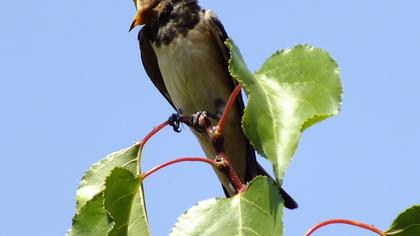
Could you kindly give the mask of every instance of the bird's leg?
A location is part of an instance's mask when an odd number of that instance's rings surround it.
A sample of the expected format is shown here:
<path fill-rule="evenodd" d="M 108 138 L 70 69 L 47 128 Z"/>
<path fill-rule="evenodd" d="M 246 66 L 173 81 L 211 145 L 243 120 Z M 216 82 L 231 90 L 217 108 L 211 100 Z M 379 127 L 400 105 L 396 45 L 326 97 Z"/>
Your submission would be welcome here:
<path fill-rule="evenodd" d="M 171 127 L 172 127 L 175 132 L 179 133 L 181 132 L 181 128 L 180 127 L 181 121 L 180 114 L 178 113 L 174 113 L 168 118 L 168 122 Z"/>

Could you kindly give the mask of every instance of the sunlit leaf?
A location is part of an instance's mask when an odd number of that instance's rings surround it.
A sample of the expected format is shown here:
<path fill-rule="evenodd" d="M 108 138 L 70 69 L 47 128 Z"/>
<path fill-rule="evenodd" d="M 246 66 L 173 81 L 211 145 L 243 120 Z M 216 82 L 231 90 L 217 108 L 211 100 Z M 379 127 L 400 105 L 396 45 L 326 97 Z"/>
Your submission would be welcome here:
<path fill-rule="evenodd" d="M 244 62 L 238 48 L 229 39 L 226 44 L 231 50 L 231 57 L 229 69 L 232 76 L 238 80 L 244 89 L 248 97 L 248 102 L 242 122 L 244 132 L 258 153 L 272 161 L 277 180 L 282 180 L 286 169 L 292 158 L 303 130 L 320 121 L 338 113 L 341 104 L 342 88 L 340 83 L 338 66 L 328 53 L 320 49 L 307 45 L 299 45 L 293 48 L 280 51 L 271 56 L 255 74 L 251 73 Z"/>
<path fill-rule="evenodd" d="M 189 209 L 186 213 L 179 217 L 170 235 L 175 236 L 228 235 L 232 236 L 241 235 L 252 235 L 277 236 L 282 235 L 282 211 L 283 207 L 282 200 L 276 187 L 272 180 L 261 176 L 254 179 L 249 185 L 246 191 L 230 198 L 224 199 L 212 199 L 203 201 Z"/>
<path fill-rule="evenodd" d="M 101 236 L 106 235 L 108 231 L 112 228 L 113 224 L 104 208 L 104 196 L 103 192 L 100 192 L 91 199 L 79 210 L 78 214 L 75 215 L 73 219 L 72 227 L 67 233 L 68 236 L 76 236 L 89 235 L 94 236 L 96 235 Z"/>
<path fill-rule="evenodd" d="M 108 155 L 103 159 L 99 161 L 94 164 L 87 170 L 83 176 L 76 193 L 76 211 L 80 210 L 80 208 L 84 206 L 87 201 L 97 194 L 102 191 L 102 188 L 105 182 L 105 179 L 115 167 L 123 167 L 129 170 L 134 174 L 138 174 L 138 164 L 137 157 L 139 150 L 139 145 L 134 145 L 130 147 L 113 153 Z"/>
<path fill-rule="evenodd" d="M 125 233 L 121 235 L 136 235 L 140 232 L 144 235 L 150 235 L 149 229 L 147 223 L 146 213 L 143 193 L 138 175 L 139 175 L 140 144 L 137 144 L 125 149 L 110 154 L 90 167 L 85 173 L 82 179 L 76 194 L 76 213 L 73 219 L 72 227 L 67 234 L 72 235 L 106 235 L 102 233 L 107 231 L 109 235 L 118 235 L 122 232 Z M 104 229 L 96 231 L 95 228 L 100 226 Z M 85 222 L 84 219 L 91 220 Z"/>
<path fill-rule="evenodd" d="M 146 217 L 146 213 L 144 209 L 142 194 L 142 190 L 140 187 L 141 179 L 126 169 L 116 167 L 118 168 L 113 169 L 110 176 L 106 180 L 104 194 L 105 192 L 105 208 L 108 212 L 114 223 L 112 230 L 107 234 L 112 236 L 125 235 L 149 235 Z"/>

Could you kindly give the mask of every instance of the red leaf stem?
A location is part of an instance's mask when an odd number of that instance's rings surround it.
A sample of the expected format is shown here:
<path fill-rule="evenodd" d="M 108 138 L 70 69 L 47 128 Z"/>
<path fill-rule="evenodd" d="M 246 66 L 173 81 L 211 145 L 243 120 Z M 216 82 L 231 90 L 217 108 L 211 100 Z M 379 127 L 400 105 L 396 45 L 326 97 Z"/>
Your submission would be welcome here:
<path fill-rule="evenodd" d="M 237 173 L 233 168 L 231 164 L 230 158 L 227 156 L 225 152 L 220 152 L 222 153 L 218 153 L 218 156 L 223 159 L 227 161 L 228 165 L 226 166 L 227 170 L 225 170 L 225 172 L 229 178 L 232 184 L 237 191 L 239 193 L 240 193 L 246 190 L 246 185 L 242 183 Z"/>
<path fill-rule="evenodd" d="M 165 127 L 169 125 L 169 120 L 166 121 L 154 127 L 153 130 L 148 133 L 140 142 L 141 149 L 147 143 L 150 138 L 158 132 Z M 189 122 L 189 121 L 191 118 L 191 116 L 180 116 L 179 120 L 184 123 Z"/>
<path fill-rule="evenodd" d="M 325 226 L 332 224 L 346 224 L 351 225 L 369 230 L 376 233 L 381 236 L 386 236 L 385 233 L 371 225 L 366 224 L 359 222 L 351 220 L 341 219 L 332 219 L 325 221 L 318 224 L 313 227 L 305 233 L 305 236 L 309 236 L 318 229 Z"/>
<path fill-rule="evenodd" d="M 240 92 L 241 90 L 241 86 L 238 84 L 232 92 L 225 107 L 225 109 L 217 125 L 216 133 L 221 134 L 223 130 L 225 124 L 229 113 L 233 106 L 236 100 L 236 98 Z"/>
<path fill-rule="evenodd" d="M 182 162 L 202 162 L 207 163 L 213 166 L 217 165 L 216 164 L 216 162 L 212 160 L 206 158 L 196 157 L 185 157 L 183 158 L 179 158 L 172 160 L 169 161 L 159 165 L 142 174 L 142 180 L 143 180 L 150 175 L 159 170 L 167 166 Z"/>
<path fill-rule="evenodd" d="M 140 147 L 143 148 L 143 147 L 152 136 L 168 125 L 169 125 L 169 121 L 166 121 L 154 127 L 153 130 L 148 133 L 140 142 Z"/>

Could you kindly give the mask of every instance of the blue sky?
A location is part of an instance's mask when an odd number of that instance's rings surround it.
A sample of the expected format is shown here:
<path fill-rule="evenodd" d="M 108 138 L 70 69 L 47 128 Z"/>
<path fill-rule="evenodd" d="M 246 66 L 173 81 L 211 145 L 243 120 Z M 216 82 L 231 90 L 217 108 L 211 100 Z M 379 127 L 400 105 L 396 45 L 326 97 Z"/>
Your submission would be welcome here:
<path fill-rule="evenodd" d="M 85 169 L 108 153 L 129 146 L 146 134 L 153 126 L 167 118 L 173 111 L 148 80 L 140 63 L 136 32 L 127 33 L 135 9 L 131 1 L 58 1 L 46 0 L 42 1 L 1 1 L 0 7 L 0 147 L 2 151 L 0 177 L 2 185 L 0 223 L 3 235 L 63 235 L 70 225 L 74 210 L 74 195 L 79 181 Z M 203 1 L 202 6 L 213 9 L 220 17 L 230 35 L 239 47 L 250 68 L 255 71 L 275 50 L 293 46 L 300 43 L 307 43 L 328 50 L 339 64 L 345 92 L 342 111 L 338 116 L 311 127 L 303 135 L 296 154 L 284 181 L 285 187 L 301 205 L 297 211 L 284 211 L 285 235 L 301 235 L 314 224 L 329 218 L 345 218 L 359 220 L 385 230 L 397 214 L 409 206 L 420 202 L 419 172 L 420 110 L 419 76 L 420 34 L 418 28 L 420 3 L 416 1 L 329 1 L 291 0 L 243 1 Z M 179 215 L 200 200 L 223 195 L 211 169 L 206 165 L 194 163 L 170 167 L 148 178 L 145 184 L 148 211 L 153 235 L 166 235 Z M 151 140 L 144 152 L 143 171 L 174 157 L 201 155 L 201 150 L 189 131 L 177 135 L 168 128 Z M 317 235 L 371 235 L 367 232 L 344 226 L 332 226 Z"/>

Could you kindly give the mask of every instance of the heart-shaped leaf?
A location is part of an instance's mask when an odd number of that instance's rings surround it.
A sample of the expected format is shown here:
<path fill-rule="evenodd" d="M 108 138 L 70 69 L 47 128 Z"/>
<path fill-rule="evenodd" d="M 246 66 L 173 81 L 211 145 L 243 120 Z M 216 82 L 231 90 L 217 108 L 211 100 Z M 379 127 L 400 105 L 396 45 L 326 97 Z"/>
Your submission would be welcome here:
<path fill-rule="evenodd" d="M 338 113 L 341 103 L 342 88 L 340 83 L 338 66 L 328 53 L 320 49 L 307 45 L 299 45 L 291 49 L 281 50 L 272 55 L 255 74 L 251 73 L 244 62 L 238 48 L 229 40 L 225 43 L 231 49 L 231 58 L 229 68 L 231 74 L 243 87 L 248 97 L 248 101 L 242 121 L 244 132 L 258 153 L 270 160 L 273 164 L 274 170 L 277 180 L 281 181 L 297 147 L 300 136 L 304 129 L 320 121 Z"/>

